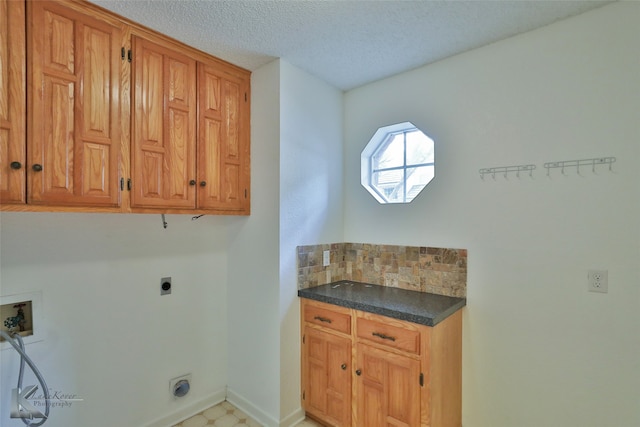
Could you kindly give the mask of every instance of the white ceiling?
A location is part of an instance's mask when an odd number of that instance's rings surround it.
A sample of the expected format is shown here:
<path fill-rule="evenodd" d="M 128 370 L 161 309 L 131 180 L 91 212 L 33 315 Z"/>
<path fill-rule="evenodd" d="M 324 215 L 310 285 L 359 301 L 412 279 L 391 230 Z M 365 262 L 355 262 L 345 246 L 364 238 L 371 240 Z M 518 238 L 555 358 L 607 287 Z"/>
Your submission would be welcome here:
<path fill-rule="evenodd" d="M 601 6 L 611 1 L 577 0 L 476 0 L 470 1 L 450 0 L 226 0 L 92 0 L 96 4 L 220 58 L 252 71 L 278 57 L 342 90 L 346 90 L 405 71 L 557 21 Z"/>

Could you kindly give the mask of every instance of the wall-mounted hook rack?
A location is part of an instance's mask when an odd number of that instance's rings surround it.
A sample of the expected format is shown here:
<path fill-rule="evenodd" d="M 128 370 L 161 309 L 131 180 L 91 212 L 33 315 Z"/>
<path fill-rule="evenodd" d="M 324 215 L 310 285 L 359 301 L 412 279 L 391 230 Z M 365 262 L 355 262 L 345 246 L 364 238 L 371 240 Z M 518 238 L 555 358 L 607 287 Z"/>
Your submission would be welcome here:
<path fill-rule="evenodd" d="M 596 166 L 604 165 L 608 165 L 609 171 L 612 171 L 612 164 L 616 161 L 616 157 L 602 157 L 598 158 L 585 159 L 577 160 L 573 160 L 550 162 L 544 163 L 544 166 L 547 170 L 547 176 L 550 176 L 550 169 L 555 168 L 560 168 L 563 175 L 565 175 L 565 169 L 575 167 L 577 174 L 580 174 L 580 168 L 586 166 L 591 168 L 592 173 L 596 174 Z"/>
<path fill-rule="evenodd" d="M 536 168 L 536 166 L 532 164 L 525 165 L 520 165 L 499 167 L 487 168 L 483 168 L 479 170 L 480 175 L 483 180 L 486 175 L 491 175 L 492 178 L 495 179 L 496 175 L 501 175 L 506 179 L 510 173 L 514 173 L 519 178 L 521 173 L 528 173 L 529 177 L 533 177 L 533 172 Z"/>

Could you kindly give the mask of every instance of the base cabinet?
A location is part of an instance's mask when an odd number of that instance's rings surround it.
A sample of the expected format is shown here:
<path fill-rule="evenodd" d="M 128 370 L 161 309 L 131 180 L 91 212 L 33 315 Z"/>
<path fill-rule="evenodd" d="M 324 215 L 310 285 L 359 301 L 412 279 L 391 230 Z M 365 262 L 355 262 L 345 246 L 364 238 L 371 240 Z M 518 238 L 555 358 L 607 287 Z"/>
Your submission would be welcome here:
<path fill-rule="evenodd" d="M 461 427 L 461 311 L 456 312 L 434 327 L 430 327 L 306 299 L 301 299 L 302 361 L 302 404 L 306 414 L 329 426 L 385 427 L 394 426 L 417 427 Z"/>
<path fill-rule="evenodd" d="M 410 357 L 393 353 L 363 344 L 357 343 L 356 347 L 357 363 L 355 396 L 357 404 L 357 426 L 420 426 L 420 361 Z"/>
<path fill-rule="evenodd" d="M 322 416 L 323 419 L 336 426 L 351 426 L 351 378 L 350 365 L 352 344 L 350 339 L 315 329 L 310 328 L 305 336 L 305 343 L 307 366 L 307 385 L 304 396 L 310 410 Z"/>

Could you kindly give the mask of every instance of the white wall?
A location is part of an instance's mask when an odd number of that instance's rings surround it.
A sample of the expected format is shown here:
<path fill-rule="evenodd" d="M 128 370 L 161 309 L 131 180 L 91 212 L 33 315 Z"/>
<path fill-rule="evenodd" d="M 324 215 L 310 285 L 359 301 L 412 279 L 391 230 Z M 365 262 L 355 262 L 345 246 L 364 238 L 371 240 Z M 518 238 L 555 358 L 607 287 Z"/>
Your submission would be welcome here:
<path fill-rule="evenodd" d="M 327 243 L 342 241 L 343 205 L 343 144 L 342 135 L 343 99 L 342 92 L 293 66 L 281 59 L 280 102 L 280 333 L 280 402 L 281 425 L 287 426 L 303 417 L 300 406 L 300 334 L 299 305 L 297 292 L 296 246 L 308 244 Z"/>
<path fill-rule="evenodd" d="M 90 426 L 96 427 L 165 425 L 213 400 L 224 398 L 227 359 L 226 264 L 227 218 L 205 217 L 193 222 L 189 216 L 167 216 L 169 227 L 163 230 L 160 215 L 130 215 L 23 213 L 1 213 L 0 295 L 4 296 L 34 291 L 42 291 L 43 323 L 44 341 L 27 345 L 27 351 L 42 372 L 49 387 L 54 391 L 78 395 L 85 400 L 64 408 L 52 408 L 47 427 Z M 23 426 L 22 420 L 9 420 L 11 391 L 17 380 L 19 359 L 12 348 L 1 352 L 0 418 L 2 426 Z M 176 402 L 169 392 L 169 379 L 187 373 L 192 373 L 192 390 L 188 396 Z M 173 291 L 171 296 L 160 296 L 160 278 L 172 276 Z M 23 385 L 38 384 L 28 369 Z"/>
<path fill-rule="evenodd" d="M 637 51 L 640 38 L 640 2 L 616 3 L 571 19 L 348 92 L 345 97 L 345 241 L 465 248 L 469 249 L 468 304 L 464 315 L 463 370 L 463 422 L 465 427 L 583 427 L 640 425 L 638 390 L 640 383 L 640 341 L 637 334 L 640 323 L 640 167 L 640 58 Z M 409 119 L 436 140 L 436 178 L 413 203 L 405 206 L 380 206 L 359 184 L 359 154 L 378 127 Z M 544 173 L 543 162 L 613 156 L 617 157 L 612 174 L 607 169 L 589 170 Z M 480 179 L 479 168 L 536 163 L 534 178 L 512 176 Z M 609 294 L 586 292 L 587 270 L 593 268 L 609 270 Z"/>
<path fill-rule="evenodd" d="M 300 405 L 300 370 L 299 309 L 297 295 L 296 245 L 323 242 L 340 241 L 342 236 L 342 93 L 282 60 L 277 60 L 252 73 L 252 212 L 250 217 L 231 220 L 229 255 L 228 323 L 229 327 L 229 400 L 269 426 L 291 426 L 303 416 Z"/>
<path fill-rule="evenodd" d="M 279 134 L 280 130 L 279 95 L 280 66 L 277 60 L 252 73 L 252 87 L 251 216 L 232 219 L 233 237 L 229 245 L 228 310 L 229 343 L 228 386 L 229 400 L 268 426 L 277 425 L 279 418 L 279 316 L 278 312 L 279 294 Z"/>

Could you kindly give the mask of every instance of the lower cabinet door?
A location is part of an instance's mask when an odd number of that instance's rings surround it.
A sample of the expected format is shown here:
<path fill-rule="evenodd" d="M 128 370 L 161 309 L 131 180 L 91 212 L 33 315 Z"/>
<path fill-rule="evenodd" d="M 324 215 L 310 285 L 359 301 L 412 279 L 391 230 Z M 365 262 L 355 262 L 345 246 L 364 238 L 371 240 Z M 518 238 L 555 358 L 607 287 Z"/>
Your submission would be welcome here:
<path fill-rule="evenodd" d="M 305 328 L 305 333 L 303 353 L 303 396 L 304 408 L 307 413 L 332 426 L 338 427 L 351 426 L 351 374 L 351 350 L 352 344 L 350 339 L 311 328 Z"/>
<path fill-rule="evenodd" d="M 356 376 L 355 406 L 357 407 L 357 426 L 366 427 L 383 427 L 392 426 L 415 427 L 420 426 L 420 364 L 419 360 L 389 352 L 359 343 L 356 351 L 357 355 Z"/>

